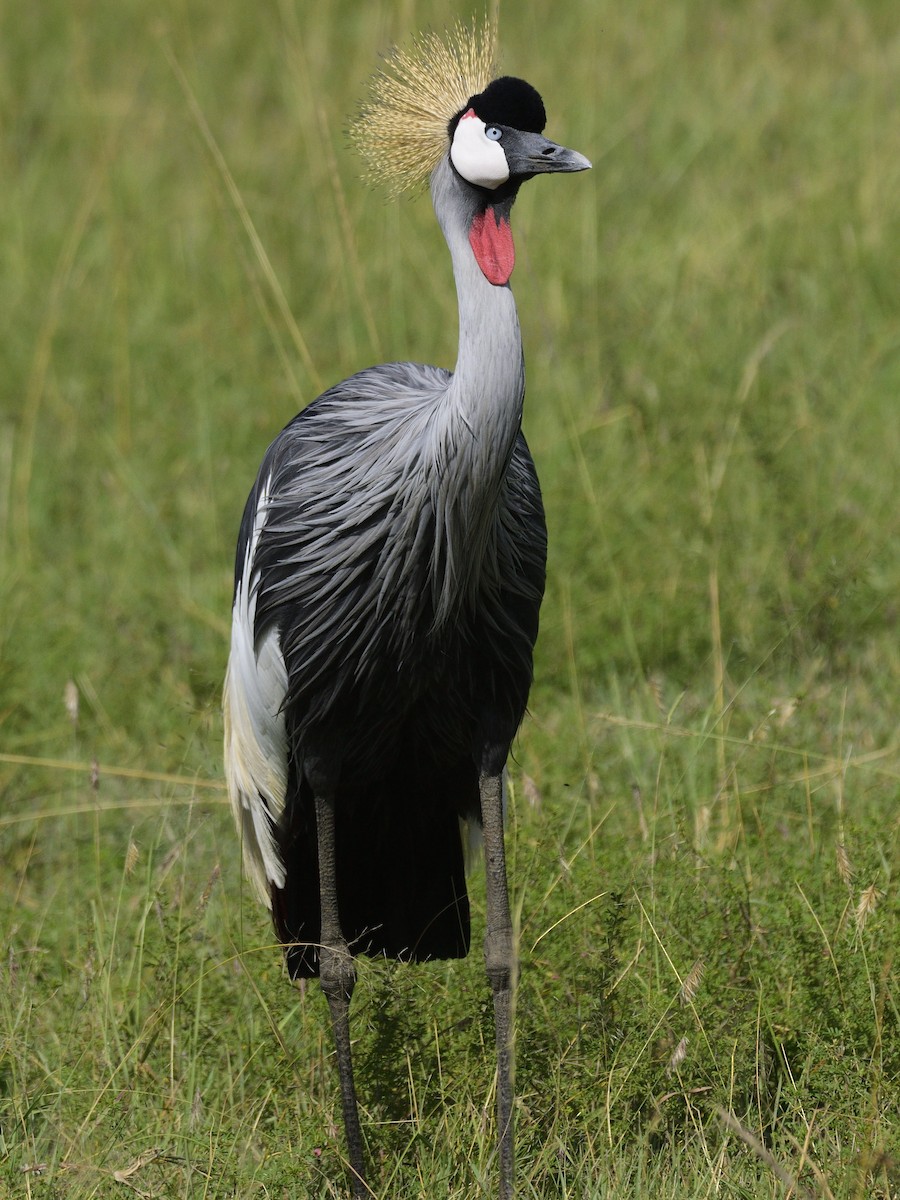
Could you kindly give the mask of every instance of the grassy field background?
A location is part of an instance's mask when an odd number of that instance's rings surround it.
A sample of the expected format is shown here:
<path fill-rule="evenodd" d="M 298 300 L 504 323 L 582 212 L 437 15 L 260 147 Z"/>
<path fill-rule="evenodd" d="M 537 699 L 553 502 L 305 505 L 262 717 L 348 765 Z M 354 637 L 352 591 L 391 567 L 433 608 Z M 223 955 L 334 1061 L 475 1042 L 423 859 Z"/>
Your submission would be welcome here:
<path fill-rule="evenodd" d="M 550 135 L 589 154 L 591 174 L 529 184 L 515 208 L 518 295 L 529 375 L 526 427 L 544 484 L 552 551 L 532 707 L 515 751 L 509 842 L 522 965 L 517 1022 L 521 1197 L 892 1197 L 900 1195 L 900 1028 L 898 858 L 900 815 L 897 463 L 900 459 L 900 25 L 894 0 L 578 1 L 539 10 L 502 8 L 503 67 L 536 83 L 547 103 Z M 0 1195 L 14 1197 L 329 1197 L 345 1189 L 336 1077 L 322 996 L 289 988 L 267 923 L 244 886 L 221 781 L 219 696 L 225 661 L 234 538 L 246 494 L 268 440 L 324 386 L 371 362 L 401 357 L 453 365 L 456 311 L 449 262 L 426 197 L 394 204 L 362 185 L 344 132 L 380 51 L 419 28 L 443 28 L 471 10 L 435 0 L 234 3 L 230 0 L 43 2 L 0 9 Z M 494 1181 L 490 997 L 477 952 L 465 962 L 404 969 L 363 961 L 352 1020 L 375 1196 L 473 1198 Z M 475 946 L 481 941 L 483 881 L 474 878 Z"/>

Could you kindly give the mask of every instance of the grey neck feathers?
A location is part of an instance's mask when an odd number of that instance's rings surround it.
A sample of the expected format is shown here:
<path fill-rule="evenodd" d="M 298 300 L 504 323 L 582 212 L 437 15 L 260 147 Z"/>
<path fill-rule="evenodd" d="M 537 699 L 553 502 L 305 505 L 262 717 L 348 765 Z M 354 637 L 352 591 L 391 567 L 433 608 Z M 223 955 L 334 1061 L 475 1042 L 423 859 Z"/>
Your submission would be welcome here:
<path fill-rule="evenodd" d="M 431 190 L 435 211 L 451 253 L 459 306 L 459 350 L 455 372 L 434 413 L 431 442 L 434 465 L 436 536 L 432 581 L 436 605 L 436 624 L 442 624 L 476 587 L 493 582 L 484 575 L 490 572 L 494 537 L 504 478 L 520 427 L 525 383 L 520 327 L 511 288 L 491 285 L 481 272 L 469 242 L 468 231 L 478 203 L 478 194 L 458 177 L 446 158 L 432 173 Z"/>

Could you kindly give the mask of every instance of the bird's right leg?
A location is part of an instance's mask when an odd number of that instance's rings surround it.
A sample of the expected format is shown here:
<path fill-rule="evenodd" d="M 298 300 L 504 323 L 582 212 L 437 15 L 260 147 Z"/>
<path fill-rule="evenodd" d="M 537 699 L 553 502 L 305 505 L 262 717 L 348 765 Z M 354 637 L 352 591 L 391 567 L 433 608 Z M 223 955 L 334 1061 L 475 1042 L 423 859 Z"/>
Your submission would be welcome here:
<path fill-rule="evenodd" d="M 512 1200 L 514 1178 L 514 1150 L 512 1004 L 516 965 L 506 872 L 503 821 L 502 772 L 483 770 L 479 781 L 486 873 L 486 902 L 487 930 L 485 940 L 486 969 L 493 993 L 497 1060 L 497 1111 L 500 1177 L 499 1200 Z"/>
<path fill-rule="evenodd" d="M 320 983 L 329 1005 L 335 1043 L 349 1161 L 353 1177 L 353 1198 L 368 1198 L 371 1194 L 366 1184 L 363 1146 L 353 1074 L 349 1022 L 349 1007 L 356 980 L 356 974 L 351 954 L 340 925 L 337 898 L 334 803 L 332 796 L 322 797 L 317 792 L 315 806 L 316 812 L 321 920 L 319 955 Z"/>

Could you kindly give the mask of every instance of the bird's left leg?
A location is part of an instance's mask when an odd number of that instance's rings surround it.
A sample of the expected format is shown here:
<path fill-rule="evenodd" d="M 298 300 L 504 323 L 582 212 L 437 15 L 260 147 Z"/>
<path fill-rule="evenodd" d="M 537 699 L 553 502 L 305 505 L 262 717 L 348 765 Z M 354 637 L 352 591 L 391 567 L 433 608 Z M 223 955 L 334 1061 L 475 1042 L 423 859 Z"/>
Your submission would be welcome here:
<path fill-rule="evenodd" d="M 362 1138 L 353 1073 L 349 1024 L 349 1007 L 356 980 L 354 963 L 340 925 L 337 898 L 334 803 L 332 796 L 322 797 L 317 792 L 315 804 L 316 812 L 321 924 L 319 955 L 320 983 L 329 1005 L 335 1043 L 349 1161 L 353 1177 L 353 1197 L 362 1199 L 371 1195 L 365 1181 L 365 1169 Z"/>
<path fill-rule="evenodd" d="M 510 1200 L 513 1195 L 514 1155 L 512 1004 L 516 965 L 508 892 L 505 858 L 501 771 L 482 771 L 479 783 L 486 871 L 486 893 L 487 927 L 485 942 L 486 969 L 493 993 L 497 1058 L 497 1110 L 501 1200 Z"/>

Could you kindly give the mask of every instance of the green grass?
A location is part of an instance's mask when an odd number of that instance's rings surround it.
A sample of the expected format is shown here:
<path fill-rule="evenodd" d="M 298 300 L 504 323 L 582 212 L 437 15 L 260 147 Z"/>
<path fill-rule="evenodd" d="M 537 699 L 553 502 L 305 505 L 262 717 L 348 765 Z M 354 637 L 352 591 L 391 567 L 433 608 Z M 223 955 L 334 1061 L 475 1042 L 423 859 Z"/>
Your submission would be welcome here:
<path fill-rule="evenodd" d="M 517 743 L 508 839 L 522 963 L 517 1019 L 518 1171 L 522 1198 L 893 1197 L 900 1195 L 900 1105 L 898 639 L 900 276 L 900 29 L 890 0 L 577 2 L 543 12 L 503 11 L 504 64 L 544 92 L 552 135 L 593 158 L 591 175 L 529 184 L 516 207 L 516 277 L 529 374 L 526 426 L 544 484 L 552 552 L 531 714 Z M 93 1197 L 331 1197 L 345 1188 L 335 1070 L 321 995 L 289 988 L 267 922 L 246 891 L 221 783 L 219 696 L 226 652 L 232 548 L 244 499 L 267 441 L 320 388 L 371 362 L 401 356 L 453 365 L 456 309 L 448 260 L 426 198 L 394 205 L 362 186 L 343 132 L 381 48 L 470 12 L 445 3 L 217 4 L 208 1 L 45 3 L 0 9 L 0 761 L 0 1196 L 71 1200 Z M 494 1183 L 491 1000 L 477 952 L 464 962 L 406 969 L 362 961 L 352 1023 L 376 1196 L 473 1198 Z M 482 882 L 474 878 L 475 946 L 483 928 Z"/>

